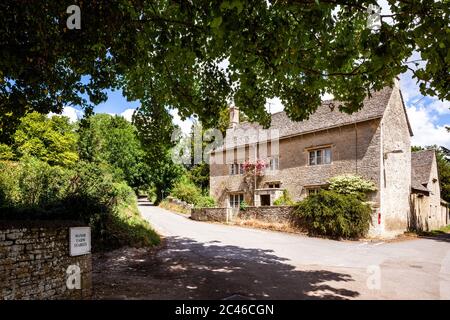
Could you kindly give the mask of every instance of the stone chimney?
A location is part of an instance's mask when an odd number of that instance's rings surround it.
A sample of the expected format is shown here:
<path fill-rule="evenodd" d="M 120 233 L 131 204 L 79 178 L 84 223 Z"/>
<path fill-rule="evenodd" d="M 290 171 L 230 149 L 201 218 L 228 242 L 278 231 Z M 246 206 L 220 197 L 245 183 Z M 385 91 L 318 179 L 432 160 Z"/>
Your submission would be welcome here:
<path fill-rule="evenodd" d="M 239 123 L 239 108 L 235 106 L 230 106 L 229 111 L 230 121 L 230 125 L 229 127 L 234 129 Z"/>

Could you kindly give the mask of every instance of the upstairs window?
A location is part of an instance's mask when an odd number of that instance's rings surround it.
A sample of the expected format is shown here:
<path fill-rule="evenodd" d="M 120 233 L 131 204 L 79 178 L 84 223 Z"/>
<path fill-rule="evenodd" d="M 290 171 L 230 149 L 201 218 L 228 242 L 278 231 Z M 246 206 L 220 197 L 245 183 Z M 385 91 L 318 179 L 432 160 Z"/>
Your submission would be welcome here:
<path fill-rule="evenodd" d="M 280 188 L 280 183 L 269 183 L 268 186 L 270 188 Z"/>
<path fill-rule="evenodd" d="M 230 165 L 230 175 L 237 175 L 242 174 L 244 173 L 243 166 L 242 164 L 235 163 Z"/>
<path fill-rule="evenodd" d="M 279 157 L 277 156 L 278 157 L 274 157 L 270 158 L 268 165 L 267 163 L 267 168 L 270 170 L 278 170 L 279 168 Z"/>
<path fill-rule="evenodd" d="M 318 149 L 310 151 L 309 152 L 309 165 L 313 165 L 330 164 L 332 160 L 331 148 L 324 148 L 322 149 Z"/>

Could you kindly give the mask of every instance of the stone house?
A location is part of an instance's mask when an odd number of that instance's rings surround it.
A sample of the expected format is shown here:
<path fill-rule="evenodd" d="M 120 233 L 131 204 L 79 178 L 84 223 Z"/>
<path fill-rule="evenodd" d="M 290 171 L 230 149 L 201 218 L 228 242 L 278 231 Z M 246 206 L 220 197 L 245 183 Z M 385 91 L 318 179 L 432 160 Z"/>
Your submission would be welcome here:
<path fill-rule="evenodd" d="M 404 231 L 411 225 L 411 136 L 413 135 L 399 87 L 397 83 L 391 88 L 387 87 L 366 98 L 362 109 L 352 114 L 339 112 L 337 101 L 323 101 L 321 105 L 308 119 L 300 122 L 291 121 L 285 112 L 273 113 L 270 129 L 264 129 L 258 124 L 246 122 L 239 123 L 239 110 L 230 107 L 230 127 L 227 131 L 225 143 L 210 153 L 210 195 L 215 198 L 219 207 L 237 207 L 243 201 L 252 206 L 270 206 L 286 190 L 294 201 L 300 200 L 326 186 L 329 179 L 337 175 L 346 174 L 356 174 L 375 183 L 377 190 L 368 196 L 373 204 L 373 217 L 371 234 L 396 234 Z M 255 165 L 262 162 L 264 170 L 244 170 L 244 166 Z"/>
<path fill-rule="evenodd" d="M 435 229 L 449 224 L 448 208 L 446 203 L 441 199 L 436 155 L 434 150 L 421 150 L 423 151 L 412 152 L 411 162 L 412 166 L 411 175 L 411 224 L 414 229 L 427 231 Z"/>

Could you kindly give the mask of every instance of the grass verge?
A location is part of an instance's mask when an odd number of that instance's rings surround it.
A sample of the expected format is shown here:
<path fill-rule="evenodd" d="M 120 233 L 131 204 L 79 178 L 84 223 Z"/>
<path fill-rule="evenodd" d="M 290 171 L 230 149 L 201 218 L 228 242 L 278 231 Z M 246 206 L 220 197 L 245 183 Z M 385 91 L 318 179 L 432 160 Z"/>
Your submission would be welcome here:
<path fill-rule="evenodd" d="M 439 229 L 428 231 L 424 231 L 417 233 L 421 236 L 437 236 L 450 233 L 450 225 L 447 225 L 447 226 L 439 228 Z"/>
<path fill-rule="evenodd" d="M 165 200 L 164 200 L 160 202 L 159 207 L 160 207 L 167 210 L 188 215 L 190 215 L 190 209 L 188 209 L 174 203 L 170 203 L 169 201 Z"/>

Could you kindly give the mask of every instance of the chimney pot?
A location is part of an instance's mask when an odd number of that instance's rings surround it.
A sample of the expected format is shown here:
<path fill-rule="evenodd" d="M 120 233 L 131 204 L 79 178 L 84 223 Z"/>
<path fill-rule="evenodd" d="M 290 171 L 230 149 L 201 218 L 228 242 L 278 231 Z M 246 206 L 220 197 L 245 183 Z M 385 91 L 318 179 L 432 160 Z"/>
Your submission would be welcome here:
<path fill-rule="evenodd" d="M 235 106 L 231 106 L 229 109 L 230 121 L 230 128 L 235 128 L 239 123 L 239 108 Z"/>

